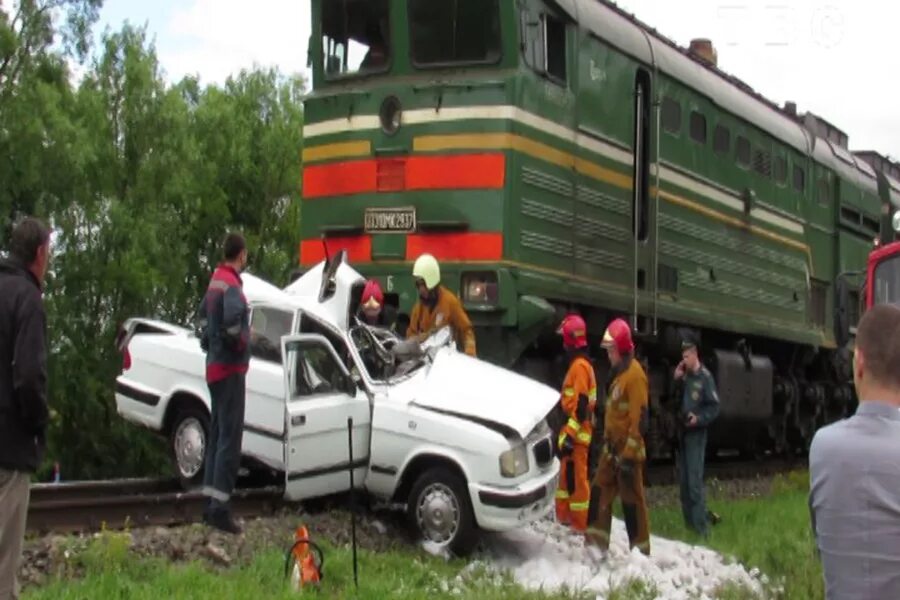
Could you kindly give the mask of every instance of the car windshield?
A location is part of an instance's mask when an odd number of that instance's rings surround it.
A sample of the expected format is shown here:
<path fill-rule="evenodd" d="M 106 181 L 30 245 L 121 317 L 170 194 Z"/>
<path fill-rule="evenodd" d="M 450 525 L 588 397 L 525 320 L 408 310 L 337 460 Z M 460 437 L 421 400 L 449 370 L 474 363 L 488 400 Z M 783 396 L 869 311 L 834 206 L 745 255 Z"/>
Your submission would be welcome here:
<path fill-rule="evenodd" d="M 321 19 L 323 65 L 325 76 L 330 79 L 368 73 L 386 71 L 389 66 L 391 55 L 388 0 L 322 0 Z"/>
<path fill-rule="evenodd" d="M 900 304 L 900 254 L 883 259 L 875 268 L 874 287 L 874 304 Z"/>
<path fill-rule="evenodd" d="M 479 63 L 493 63 L 499 60 L 501 53 L 499 0 L 409 0 L 408 9 L 410 33 L 411 59 L 414 65 L 422 67 Z"/>
<path fill-rule="evenodd" d="M 358 321 L 350 331 L 350 339 L 359 352 L 364 367 L 372 379 L 379 381 L 391 381 L 406 377 L 428 364 L 435 350 L 448 344 L 453 340 L 447 327 L 432 332 L 425 340 L 419 342 L 413 339 L 405 340 L 385 328 L 373 327 Z"/>

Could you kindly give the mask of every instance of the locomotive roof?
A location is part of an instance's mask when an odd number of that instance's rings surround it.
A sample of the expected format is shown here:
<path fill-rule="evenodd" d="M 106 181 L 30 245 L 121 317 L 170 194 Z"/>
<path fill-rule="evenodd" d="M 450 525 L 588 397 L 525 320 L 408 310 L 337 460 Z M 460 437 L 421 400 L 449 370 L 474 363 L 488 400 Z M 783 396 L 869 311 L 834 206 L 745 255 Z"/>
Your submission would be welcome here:
<path fill-rule="evenodd" d="M 654 65 L 660 70 L 704 95 L 719 106 L 805 154 L 810 153 L 819 161 L 861 186 L 876 190 L 877 184 L 874 174 L 846 149 L 812 133 L 803 124 L 739 79 L 714 66 L 699 62 L 688 55 L 685 49 L 608 0 L 554 0 L 562 9 L 596 36 L 649 65 Z"/>

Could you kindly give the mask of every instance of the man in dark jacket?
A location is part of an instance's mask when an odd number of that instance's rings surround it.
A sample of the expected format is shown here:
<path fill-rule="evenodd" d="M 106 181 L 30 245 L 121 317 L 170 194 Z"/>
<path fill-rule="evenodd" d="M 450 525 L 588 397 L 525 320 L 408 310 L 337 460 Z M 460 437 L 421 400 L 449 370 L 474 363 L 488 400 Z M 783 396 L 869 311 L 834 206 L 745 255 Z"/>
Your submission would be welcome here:
<path fill-rule="evenodd" d="M 204 521 L 217 528 L 232 533 L 240 533 L 242 528 L 233 520 L 228 503 L 235 485 L 240 464 L 245 402 L 245 379 L 250 357 L 248 304 L 242 290 L 240 274 L 247 264 L 247 253 L 244 238 L 237 233 L 229 233 L 224 242 L 224 261 L 216 269 L 198 311 L 202 329 L 201 344 L 207 352 L 206 378 L 211 398 L 211 422 L 204 467 L 203 493 L 211 499 L 204 513 Z"/>
<path fill-rule="evenodd" d="M 17 577 L 28 509 L 30 477 L 43 460 L 48 412 L 46 393 L 46 327 L 42 296 L 42 287 L 49 260 L 49 230 L 36 219 L 26 218 L 14 228 L 11 236 L 8 257 L 0 261 L 0 386 L 0 599 L 19 598 Z"/>
<path fill-rule="evenodd" d="M 688 332 L 683 335 L 682 348 L 682 362 L 675 368 L 674 379 L 682 381 L 682 397 L 679 417 L 682 421 L 679 450 L 677 455 L 683 516 L 686 524 L 704 537 L 708 536 L 710 520 L 715 524 L 717 515 L 706 510 L 703 471 L 708 427 L 719 414 L 719 399 L 714 378 L 708 369 L 699 360 L 696 337 Z"/>

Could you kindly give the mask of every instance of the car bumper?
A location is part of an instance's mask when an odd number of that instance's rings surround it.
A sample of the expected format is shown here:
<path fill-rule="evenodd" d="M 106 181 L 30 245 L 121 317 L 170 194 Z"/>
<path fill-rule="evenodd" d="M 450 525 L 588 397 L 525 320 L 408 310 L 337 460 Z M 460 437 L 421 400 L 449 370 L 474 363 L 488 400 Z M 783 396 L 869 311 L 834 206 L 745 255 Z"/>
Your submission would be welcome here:
<path fill-rule="evenodd" d="M 480 528 L 492 531 L 503 531 L 517 528 L 530 522 L 541 519 L 553 509 L 559 471 L 559 460 L 554 458 L 553 466 L 544 473 L 513 490 L 470 483 L 469 488 L 475 518 Z"/>

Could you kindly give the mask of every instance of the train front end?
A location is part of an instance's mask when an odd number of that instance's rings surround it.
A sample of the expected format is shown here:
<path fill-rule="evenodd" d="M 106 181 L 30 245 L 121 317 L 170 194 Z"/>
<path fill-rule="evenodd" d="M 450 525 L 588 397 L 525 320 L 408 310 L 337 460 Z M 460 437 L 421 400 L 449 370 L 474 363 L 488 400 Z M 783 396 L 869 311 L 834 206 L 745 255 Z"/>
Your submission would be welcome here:
<path fill-rule="evenodd" d="M 505 236 L 510 172 L 509 123 L 504 112 L 514 103 L 517 58 L 516 14 L 513 4 L 496 0 L 460 0 L 450 3 L 427 0 L 313 0 L 310 54 L 314 89 L 305 101 L 300 257 L 301 268 L 307 268 L 331 253 L 346 248 L 349 262 L 365 276 L 378 278 L 389 302 L 395 304 L 402 316 L 408 315 L 417 296 L 411 274 L 413 262 L 422 252 L 434 255 L 441 263 L 443 284 L 459 295 L 478 330 L 513 331 L 521 321 L 513 274 L 503 263 L 508 251 Z M 479 338 L 479 355 L 503 363 L 508 344 L 503 335 Z M 538 310 L 532 320 L 547 317 Z"/>

